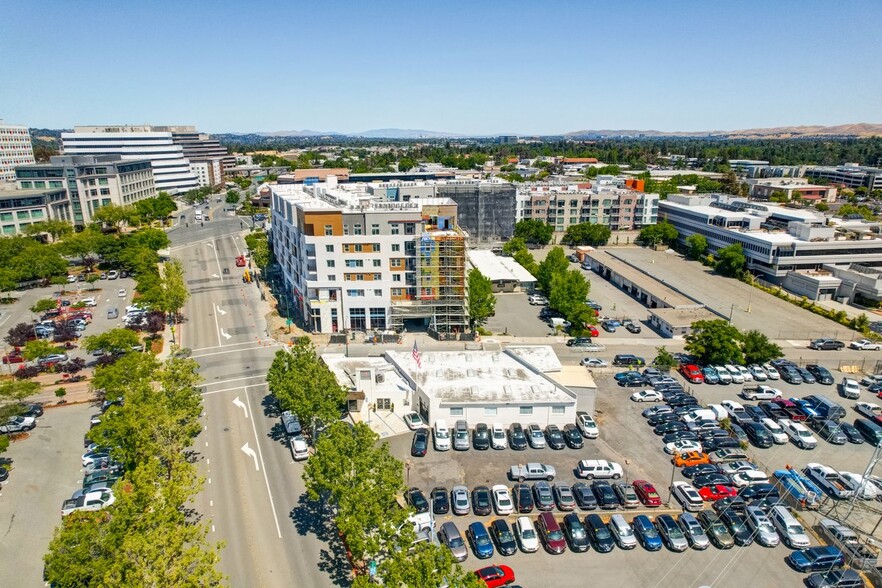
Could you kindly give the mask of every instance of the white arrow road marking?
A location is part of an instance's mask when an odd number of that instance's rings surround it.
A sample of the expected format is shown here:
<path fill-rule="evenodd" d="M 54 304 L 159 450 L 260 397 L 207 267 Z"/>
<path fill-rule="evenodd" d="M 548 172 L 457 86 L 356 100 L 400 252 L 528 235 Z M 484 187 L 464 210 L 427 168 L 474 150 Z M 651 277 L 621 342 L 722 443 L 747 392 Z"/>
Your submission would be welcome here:
<path fill-rule="evenodd" d="M 213 243 L 211 242 L 206 242 L 205 244 L 210 247 L 214 249 L 215 247 Z"/>
<path fill-rule="evenodd" d="M 260 471 L 260 469 L 257 456 L 254 450 L 249 447 L 248 443 L 244 444 L 241 449 L 245 453 L 253 458 L 255 465 L 256 471 Z"/>
<path fill-rule="evenodd" d="M 212 274 L 213 279 L 214 278 L 218 278 L 220 277 L 219 275 L 215 273 L 216 274 Z"/>
<path fill-rule="evenodd" d="M 226 314 L 226 311 L 222 310 L 219 306 L 215 305 L 216 309 L 216 310 L 219 314 L 224 315 Z"/>
<path fill-rule="evenodd" d="M 238 396 L 231 402 L 237 406 L 238 406 L 242 409 L 245 414 L 245 418 L 247 419 L 248 417 L 248 413 L 247 408 L 244 402 L 242 402 Z"/>
<path fill-rule="evenodd" d="M 221 335 L 225 337 L 227 339 L 229 339 L 233 336 L 227 333 L 226 333 L 224 329 L 220 329 L 220 331 Z"/>

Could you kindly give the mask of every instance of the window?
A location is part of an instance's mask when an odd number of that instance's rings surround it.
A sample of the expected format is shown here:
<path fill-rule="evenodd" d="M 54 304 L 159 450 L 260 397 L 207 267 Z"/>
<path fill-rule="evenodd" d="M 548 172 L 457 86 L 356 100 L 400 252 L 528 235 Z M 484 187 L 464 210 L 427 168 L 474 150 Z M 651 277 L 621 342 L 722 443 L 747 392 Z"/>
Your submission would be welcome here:
<path fill-rule="evenodd" d="M 375 297 L 382 297 L 383 293 L 382 289 L 374 289 L 373 292 Z"/>
<path fill-rule="evenodd" d="M 361 235 L 363 234 L 362 229 L 362 225 L 357 223 L 358 224 L 354 224 L 354 235 Z"/>
<path fill-rule="evenodd" d="M 330 244 L 329 244 L 325 246 L 326 248 L 326 252 L 331 253 L 335 252 L 334 251 L 334 245 Z M 327 232 L 330 226 L 331 225 L 326 225 L 325 231 L 326 229 L 326 235 L 328 234 Z"/>
<path fill-rule="evenodd" d="M 373 267 L 381 267 L 381 260 L 379 259 L 373 259 L 372 262 Z"/>
<path fill-rule="evenodd" d="M 13 220 L 13 215 L 10 211 L 10 213 L 0 213 L 0 221 L 4 221 L 8 222 Z"/>
<path fill-rule="evenodd" d="M 363 267 L 363 260 L 346 260 L 346 267 Z"/>
<path fill-rule="evenodd" d="M 386 327 L 386 312 L 385 308 L 375 308 L 370 308 L 370 321 L 372 329 L 384 330 Z"/>
<path fill-rule="evenodd" d="M 32 209 L 31 214 L 32 219 L 42 219 L 43 217 L 43 211 L 41 210 L 33 210 Z"/>
<path fill-rule="evenodd" d="M 344 224 L 343 227 L 343 235 L 349 235 L 349 226 L 348 224 Z"/>
<path fill-rule="evenodd" d="M 377 410 L 391 410 L 391 402 L 389 398 L 378 398 L 376 402 L 376 406 Z"/>
<path fill-rule="evenodd" d="M 533 413 L 533 407 L 531 406 L 521 406 L 519 409 L 519 414 L 522 415 L 532 415 Z"/>
<path fill-rule="evenodd" d="M 373 280 L 378 281 L 382 279 L 382 275 L 379 273 L 374 273 L 373 276 Z"/>
<path fill-rule="evenodd" d="M 451 407 L 449 413 L 450 411 L 450 416 L 463 416 L 464 412 L 464 408 L 462 407 Z"/>
<path fill-rule="evenodd" d="M 495 407 L 485 407 L 484 410 L 484 416 L 496 416 L 497 414 L 497 408 Z"/>
<path fill-rule="evenodd" d="M 380 243 L 374 243 L 373 242 L 372 247 L 373 252 L 377 253 L 381 251 L 381 248 Z"/>
<path fill-rule="evenodd" d="M 391 295 L 393 296 L 397 296 L 399 297 L 403 295 L 403 289 L 401 288 L 392 288 L 391 291 Z"/>
<path fill-rule="evenodd" d="M 60 181 L 49 181 L 49 187 L 52 188 L 62 188 L 64 184 Z"/>
<path fill-rule="evenodd" d="M 393 281 L 396 282 L 400 282 L 401 280 L 401 275 L 400 273 L 397 273 L 393 274 Z"/>
<path fill-rule="evenodd" d="M 363 250 L 363 245 L 361 244 L 355 244 L 355 252 L 362 252 Z"/>
<path fill-rule="evenodd" d="M 20 219 L 29 219 L 30 217 L 29 212 L 27 211 L 18 211 L 17 214 L 17 218 Z"/>
<path fill-rule="evenodd" d="M 415 223 L 408 223 L 406 224 L 405 225 L 405 234 L 408 235 L 414 235 L 415 233 Z"/>
<path fill-rule="evenodd" d="M 556 414 L 557 415 L 561 414 L 565 414 L 566 407 L 564 406 L 553 406 L 552 409 L 552 414 Z"/>
<path fill-rule="evenodd" d="M 21 184 L 21 188 L 24 189 L 31 189 L 33 186 L 33 182 L 29 181 L 22 181 Z"/>
<path fill-rule="evenodd" d="M 104 185 L 104 186 L 108 185 L 108 179 L 106 178 L 99 178 L 98 183 L 100 185 Z"/>
<path fill-rule="evenodd" d="M 356 276 L 356 281 L 364 281 L 364 274 L 360 273 L 357 273 Z"/>
<path fill-rule="evenodd" d="M 400 225 L 397 223 L 392 223 L 391 226 L 391 234 L 394 235 L 398 235 L 400 231 Z"/>
<path fill-rule="evenodd" d="M 380 233 L 379 224 L 372 224 L 371 227 L 371 235 L 379 235 Z"/>
<path fill-rule="evenodd" d="M 403 260 L 399 258 L 392 258 L 390 261 L 391 267 L 396 268 L 404 267 L 403 266 Z"/>
<path fill-rule="evenodd" d="M 399 252 L 400 250 L 400 244 L 392 244 L 392 251 L 395 252 Z"/>
<path fill-rule="evenodd" d="M 327 263 L 327 267 L 331 267 L 329 268 L 335 267 L 335 260 L 327 260 L 326 263 Z"/>
<path fill-rule="evenodd" d="M 336 276 L 334 274 L 330 274 L 327 276 L 328 280 L 328 281 L 332 281 L 332 282 L 336 280 Z"/>
<path fill-rule="evenodd" d="M 333 234 L 333 226 L 331 225 L 326 224 L 325 226 L 324 224 L 324 235 L 327 236 L 332 236 Z M 329 252 L 333 252 L 333 245 L 326 245 L 326 250 Z"/>
<path fill-rule="evenodd" d="M 366 327 L 366 314 L 364 308 L 349 308 L 350 320 L 350 328 L 354 330 L 364 330 Z"/>

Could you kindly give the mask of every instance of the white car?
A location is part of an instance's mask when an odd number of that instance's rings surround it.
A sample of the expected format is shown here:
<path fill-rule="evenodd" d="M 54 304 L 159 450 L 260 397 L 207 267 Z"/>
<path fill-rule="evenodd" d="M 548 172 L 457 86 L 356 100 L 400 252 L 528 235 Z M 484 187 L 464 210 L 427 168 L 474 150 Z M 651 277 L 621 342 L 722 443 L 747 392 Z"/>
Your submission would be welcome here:
<path fill-rule="evenodd" d="M 68 275 L 66 279 L 67 281 L 67 283 L 75 283 L 77 280 L 77 276 L 73 275 Z"/>
<path fill-rule="evenodd" d="M 770 434 L 775 444 L 786 444 L 788 440 L 788 437 L 782 427 L 771 418 L 765 417 L 759 421 Z"/>
<path fill-rule="evenodd" d="M 590 368 L 595 368 L 608 367 L 609 363 L 605 360 L 599 358 L 593 357 L 585 357 L 580 361 L 580 365 Z"/>
<path fill-rule="evenodd" d="M 415 430 L 427 426 L 419 414 L 415 412 L 409 412 L 404 415 L 403 419 L 407 425 L 410 430 Z"/>
<path fill-rule="evenodd" d="M 729 462 L 720 464 L 717 466 L 720 473 L 727 475 L 731 475 L 743 472 L 754 471 L 758 471 L 758 467 L 749 461 L 739 460 L 737 461 Z"/>
<path fill-rule="evenodd" d="M 869 419 L 873 419 L 874 417 L 882 415 L 882 408 L 878 404 L 866 402 L 857 402 L 854 406 L 854 410 L 863 416 Z"/>
<path fill-rule="evenodd" d="M 514 526 L 514 531 L 517 538 L 523 551 L 529 553 L 537 552 L 539 548 L 539 539 L 530 517 L 523 516 L 518 518 Z"/>
<path fill-rule="evenodd" d="M 768 547 L 774 547 L 780 544 L 780 538 L 769 518 L 765 514 L 758 506 L 747 506 L 746 511 L 748 525 L 753 528 L 756 541 L 761 545 Z"/>
<path fill-rule="evenodd" d="M 844 398 L 855 399 L 860 397 L 861 390 L 857 381 L 851 378 L 844 377 L 840 384 L 840 392 Z"/>
<path fill-rule="evenodd" d="M 723 368 L 730 374 L 732 382 L 736 384 L 744 384 L 745 379 L 742 373 L 738 367 L 730 364 L 726 364 Z"/>
<path fill-rule="evenodd" d="M 844 479 L 850 490 L 854 491 L 856 496 L 865 500 L 872 500 L 877 499 L 880 495 L 880 490 L 868 479 L 866 479 L 860 474 L 840 470 L 839 474 Z"/>
<path fill-rule="evenodd" d="M 491 429 L 491 445 L 493 449 L 505 449 L 507 445 L 507 439 L 505 429 L 501 423 L 493 423 Z"/>
<path fill-rule="evenodd" d="M 299 461 L 306 460 L 309 456 L 309 449 L 306 440 L 301 436 L 296 436 L 291 439 L 290 444 L 294 460 Z"/>
<path fill-rule="evenodd" d="M 745 411 L 744 406 L 736 401 L 730 400 L 723 400 L 721 403 L 724 408 L 726 409 L 729 414 L 738 413 L 744 413 Z"/>
<path fill-rule="evenodd" d="M 112 280 L 116 280 L 119 276 L 119 272 L 116 270 L 112 270 L 107 273 L 107 279 Z"/>
<path fill-rule="evenodd" d="M 630 397 L 632 401 L 639 402 L 659 402 L 663 400 L 663 395 L 659 392 L 655 390 L 647 389 L 649 390 L 644 390 L 633 393 Z"/>
<path fill-rule="evenodd" d="M 878 343 L 871 341 L 867 339 L 863 339 L 851 342 L 849 345 L 849 348 L 857 350 L 873 350 L 877 351 L 882 350 L 882 346 Z"/>
<path fill-rule="evenodd" d="M 85 298 L 80 301 L 82 304 L 88 307 L 92 307 L 97 306 L 97 301 L 93 298 Z"/>
<path fill-rule="evenodd" d="M 748 470 L 736 473 L 731 476 L 732 482 L 733 485 L 740 488 L 758 484 L 765 484 L 769 483 L 769 477 L 764 473 L 757 470 Z"/>
<path fill-rule="evenodd" d="M 527 298 L 530 305 L 546 305 L 549 303 L 547 298 L 543 296 L 539 295 L 532 295 Z"/>
<path fill-rule="evenodd" d="M 147 308 L 142 306 L 138 304 L 134 304 L 125 307 L 125 310 L 127 314 L 140 311 L 141 312 L 146 312 Z"/>
<path fill-rule="evenodd" d="M 693 452 L 702 452 L 702 447 L 701 443 L 692 440 L 684 439 L 665 444 L 664 449 L 665 452 L 672 455 Z"/>
<path fill-rule="evenodd" d="M 599 429 L 593 418 L 586 412 L 579 411 L 576 416 L 577 422 L 576 423 L 584 437 L 591 439 L 597 438 L 599 435 Z"/>
<path fill-rule="evenodd" d="M 764 381 L 768 380 L 768 375 L 765 371 L 760 365 L 756 364 L 752 364 L 747 367 L 753 377 L 753 380 L 758 381 Z"/>
<path fill-rule="evenodd" d="M 682 481 L 677 481 L 672 484 L 671 488 L 673 496 L 678 500 L 685 510 L 690 511 L 698 511 L 702 510 L 704 506 L 704 502 L 701 496 L 695 488 L 689 483 Z"/>
<path fill-rule="evenodd" d="M 723 366 L 719 365 L 717 366 L 713 366 L 718 375 L 720 385 L 721 384 L 731 384 L 733 381 L 732 374 Z"/>
<path fill-rule="evenodd" d="M 799 447 L 803 449 L 814 449 L 817 445 L 817 440 L 805 426 L 800 423 L 793 422 L 788 419 L 781 419 L 778 423 L 790 439 Z"/>
<path fill-rule="evenodd" d="M 753 377 L 751 372 L 744 366 L 739 365 L 734 367 L 736 367 L 742 376 L 745 382 L 753 381 Z"/>
<path fill-rule="evenodd" d="M 512 514 L 514 507 L 512 499 L 509 490 L 505 485 L 500 484 L 498 485 L 494 485 L 491 489 L 492 499 L 497 515 L 504 516 Z"/>
<path fill-rule="evenodd" d="M 65 516 L 74 512 L 81 511 L 92 511 L 99 510 L 114 503 L 115 497 L 112 490 L 106 489 L 87 493 L 77 498 L 72 498 L 64 501 L 62 506 L 61 515 Z"/>
<path fill-rule="evenodd" d="M 127 296 L 127 292 L 126 289 L 119 289 L 118 292 L 118 296 L 121 297 L 125 297 Z"/>
<path fill-rule="evenodd" d="M 776 368 L 770 364 L 766 363 L 761 366 L 767 375 L 769 380 L 780 380 L 780 375 Z"/>

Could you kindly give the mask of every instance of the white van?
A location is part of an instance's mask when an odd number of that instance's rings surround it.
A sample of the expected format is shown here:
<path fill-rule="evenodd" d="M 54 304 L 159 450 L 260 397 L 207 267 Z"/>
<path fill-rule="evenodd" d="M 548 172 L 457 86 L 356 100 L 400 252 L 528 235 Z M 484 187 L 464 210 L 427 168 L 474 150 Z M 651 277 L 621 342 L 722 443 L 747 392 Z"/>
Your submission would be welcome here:
<path fill-rule="evenodd" d="M 444 419 L 437 419 L 433 428 L 433 439 L 434 449 L 437 451 L 446 451 L 450 449 L 451 445 L 451 441 L 450 432 Z"/>
<path fill-rule="evenodd" d="M 563 318 L 559 317 L 553 317 L 547 322 L 550 327 L 555 329 L 559 327 L 562 329 L 570 329 L 571 323 Z"/>
<path fill-rule="evenodd" d="M 810 540 L 806 533 L 804 528 L 788 509 L 787 507 L 779 505 L 772 508 L 769 517 L 779 533 L 784 539 L 787 545 L 794 549 L 803 549 L 810 547 Z"/>

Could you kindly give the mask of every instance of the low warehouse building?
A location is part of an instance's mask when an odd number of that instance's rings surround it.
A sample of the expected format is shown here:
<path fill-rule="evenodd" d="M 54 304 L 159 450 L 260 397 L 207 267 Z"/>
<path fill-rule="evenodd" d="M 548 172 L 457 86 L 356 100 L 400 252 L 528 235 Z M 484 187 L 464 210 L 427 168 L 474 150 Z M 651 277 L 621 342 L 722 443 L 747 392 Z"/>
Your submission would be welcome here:
<path fill-rule="evenodd" d="M 654 308 L 649 310 L 650 315 L 649 320 L 651 325 L 663 335 L 667 337 L 684 336 L 690 333 L 692 323 L 702 320 L 717 320 L 722 318 L 715 313 L 705 308 Z"/>

